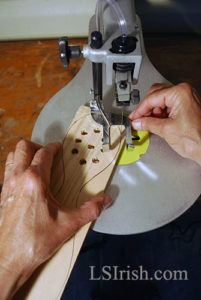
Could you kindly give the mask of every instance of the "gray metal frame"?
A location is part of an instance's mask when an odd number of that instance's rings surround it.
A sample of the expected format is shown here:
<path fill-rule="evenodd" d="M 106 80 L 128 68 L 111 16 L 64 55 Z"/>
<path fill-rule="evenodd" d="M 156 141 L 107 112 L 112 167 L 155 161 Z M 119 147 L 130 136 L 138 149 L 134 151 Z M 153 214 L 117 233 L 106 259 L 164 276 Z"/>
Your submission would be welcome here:
<path fill-rule="evenodd" d="M 201 192 L 200 178 L 201 176 L 201 168 L 195 163 L 190 160 L 181 157 L 169 147 L 167 143 L 158 136 L 154 135 L 150 135 L 150 144 L 147 153 L 141 157 L 139 161 L 133 164 L 122 166 L 117 166 L 106 192 L 110 194 L 114 200 L 114 204 L 102 213 L 100 217 L 93 225 L 93 229 L 99 232 L 114 234 L 133 234 L 148 231 L 159 227 L 166 224 L 179 216 L 189 208 L 196 200 Z M 74 79 L 48 102 L 40 114 L 35 124 L 32 136 L 32 140 L 43 144 L 56 141 L 62 141 L 74 115 L 80 105 L 83 105 L 94 99 L 89 92 L 92 86 L 91 64 L 89 61 L 85 61 L 83 67 Z M 139 79 L 135 87 L 140 91 L 141 99 L 143 99 L 148 91 L 151 85 L 156 82 L 160 83 L 167 82 L 152 65 L 145 52 L 142 37 L 141 42 L 143 59 L 139 75 Z M 108 86 L 104 84 L 104 106 L 107 112 L 114 108 L 113 105 L 114 85 Z M 130 107 L 125 108 L 125 111 L 130 112 L 136 105 L 132 104 Z M 141 37 L 142 33 L 139 19 L 137 17 L 137 22 L 139 26 Z"/>

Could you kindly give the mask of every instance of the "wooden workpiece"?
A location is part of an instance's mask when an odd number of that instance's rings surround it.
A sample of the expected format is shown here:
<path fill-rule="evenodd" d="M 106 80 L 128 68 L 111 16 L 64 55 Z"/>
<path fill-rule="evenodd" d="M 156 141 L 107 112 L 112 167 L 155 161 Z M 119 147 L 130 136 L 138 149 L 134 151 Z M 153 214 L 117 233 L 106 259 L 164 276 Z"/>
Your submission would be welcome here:
<path fill-rule="evenodd" d="M 34 41 L 4 42 L 0 43 L 0 183 L 3 179 L 3 173 L 5 160 L 9 151 L 13 150 L 17 141 L 22 138 L 30 139 L 32 130 L 35 122 L 40 112 L 47 101 L 73 78 L 80 68 L 84 60 L 73 60 L 68 70 L 61 67 L 58 55 L 58 40 L 50 40 L 48 41 Z M 200 75 L 201 57 L 201 39 L 199 35 L 157 34 L 145 35 L 145 45 L 149 57 L 159 72 L 171 82 L 176 83 L 183 81 L 187 81 L 195 86 L 199 94 L 201 94 Z M 71 44 L 80 44 L 81 46 L 86 43 L 86 39 L 75 39 L 68 42 Z"/>
<path fill-rule="evenodd" d="M 109 151 L 103 153 L 102 145 L 103 127 L 95 122 L 92 118 L 90 112 L 90 108 L 85 106 L 81 106 L 75 116 L 63 141 L 62 147 L 55 160 L 53 166 L 52 171 L 51 190 L 57 201 L 67 208 L 73 208 L 77 207 L 91 198 L 91 197 L 104 191 L 114 168 L 125 139 L 125 130 L 124 126 L 112 126 L 111 131 L 111 143 Z M 60 299 L 83 242 L 90 226 L 90 223 L 83 227 L 80 231 L 66 243 L 63 246 L 40 270 L 31 279 L 16 296 L 15 299 L 25 299 L 29 300 L 44 299 L 53 300 Z"/>

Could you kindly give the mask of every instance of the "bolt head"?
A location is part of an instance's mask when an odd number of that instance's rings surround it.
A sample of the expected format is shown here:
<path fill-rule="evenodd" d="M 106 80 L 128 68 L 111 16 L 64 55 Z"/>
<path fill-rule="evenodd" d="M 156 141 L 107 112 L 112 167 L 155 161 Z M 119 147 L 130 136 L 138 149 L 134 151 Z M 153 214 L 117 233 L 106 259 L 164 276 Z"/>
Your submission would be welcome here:
<path fill-rule="evenodd" d="M 126 89 L 128 85 L 126 81 L 121 81 L 119 85 L 119 88 L 122 89 Z"/>

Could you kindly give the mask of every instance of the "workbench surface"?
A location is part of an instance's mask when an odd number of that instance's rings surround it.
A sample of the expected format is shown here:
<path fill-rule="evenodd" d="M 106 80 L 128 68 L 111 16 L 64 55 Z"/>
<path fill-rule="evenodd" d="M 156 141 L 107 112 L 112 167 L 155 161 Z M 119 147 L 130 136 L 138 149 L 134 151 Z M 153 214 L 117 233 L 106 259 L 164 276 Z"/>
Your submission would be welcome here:
<path fill-rule="evenodd" d="M 14 149 L 17 142 L 23 138 L 30 139 L 34 124 L 41 110 L 51 97 L 71 80 L 79 70 L 84 60 L 73 60 L 68 70 L 61 67 L 58 55 L 58 42 L 55 40 L 45 40 L 41 41 L 4 42 L 0 43 L 0 183 L 3 179 L 4 165 L 8 152 Z M 195 35 L 145 34 L 145 45 L 148 55 L 152 62 L 160 73 L 171 82 L 176 83 L 186 81 L 193 85 L 201 96 L 201 36 Z M 72 39 L 69 44 L 77 44 L 84 45 L 87 39 Z"/>

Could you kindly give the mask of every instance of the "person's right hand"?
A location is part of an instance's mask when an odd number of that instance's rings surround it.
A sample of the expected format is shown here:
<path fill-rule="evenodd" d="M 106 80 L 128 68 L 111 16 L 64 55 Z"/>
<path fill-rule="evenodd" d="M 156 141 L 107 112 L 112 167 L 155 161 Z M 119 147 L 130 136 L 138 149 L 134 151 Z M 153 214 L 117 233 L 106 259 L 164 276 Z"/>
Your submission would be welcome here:
<path fill-rule="evenodd" d="M 153 85 L 145 98 L 131 114 L 129 117 L 132 122 L 132 127 L 136 130 L 146 130 L 156 134 L 164 138 L 173 149 L 182 156 L 188 158 L 192 159 L 201 165 L 201 103 L 194 89 L 188 83 L 183 83 L 173 86 L 162 84 L 157 84 Z"/>

